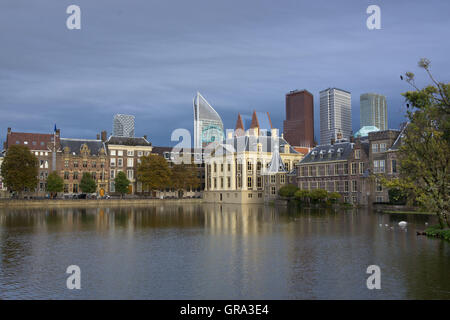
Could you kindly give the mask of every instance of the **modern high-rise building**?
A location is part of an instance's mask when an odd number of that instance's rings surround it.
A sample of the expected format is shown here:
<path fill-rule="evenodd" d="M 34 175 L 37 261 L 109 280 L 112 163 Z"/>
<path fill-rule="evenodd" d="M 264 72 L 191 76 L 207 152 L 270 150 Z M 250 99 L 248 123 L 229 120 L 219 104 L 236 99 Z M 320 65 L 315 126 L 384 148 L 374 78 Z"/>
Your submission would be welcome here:
<path fill-rule="evenodd" d="M 332 139 L 350 139 L 352 131 L 351 104 L 351 93 L 347 91 L 335 88 L 330 88 L 320 91 L 320 145 L 330 144 Z"/>
<path fill-rule="evenodd" d="M 135 125 L 135 118 L 133 115 L 117 114 L 115 116 L 114 114 L 113 129 L 113 136 L 120 137 L 134 137 Z"/>
<path fill-rule="evenodd" d="M 374 93 L 365 93 L 360 96 L 360 127 L 369 126 L 374 126 L 382 131 L 388 129 L 387 118 L 387 111 L 386 96 Z"/>
<path fill-rule="evenodd" d="M 214 109 L 206 100 L 201 94 L 197 92 L 197 94 L 194 98 L 193 102 L 194 114 L 194 148 L 202 148 L 213 142 L 222 142 L 224 138 L 224 128 L 222 120 L 218 113 Z"/>
<path fill-rule="evenodd" d="M 284 137 L 289 144 L 293 146 L 310 147 L 314 147 L 314 110 L 313 95 L 307 90 L 296 90 L 286 94 L 286 119 L 283 124 L 283 133 Z"/>

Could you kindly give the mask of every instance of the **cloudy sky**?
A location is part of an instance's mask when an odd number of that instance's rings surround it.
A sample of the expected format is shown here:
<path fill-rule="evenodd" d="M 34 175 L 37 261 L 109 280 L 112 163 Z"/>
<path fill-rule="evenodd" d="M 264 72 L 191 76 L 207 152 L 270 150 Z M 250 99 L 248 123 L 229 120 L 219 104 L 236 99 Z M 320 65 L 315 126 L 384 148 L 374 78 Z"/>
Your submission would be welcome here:
<path fill-rule="evenodd" d="M 450 81 L 449 51 L 450 1 L 434 0 L 343 0 L 337 1 L 307 0 L 188 0 L 0 0 L 0 139 L 5 140 L 7 126 L 16 131 L 51 132 L 55 123 L 61 129 L 63 137 L 95 138 L 96 133 L 104 129 L 111 133 L 113 114 L 127 113 L 136 115 L 136 135 L 147 135 L 154 145 L 171 145 L 170 136 L 175 128 L 186 128 L 192 131 L 193 123 L 192 97 L 200 91 L 222 117 L 226 128 L 234 127 L 238 112 L 250 114 L 253 109 L 270 112 L 274 125 L 281 129 L 285 113 L 285 94 L 294 89 L 307 89 L 315 95 L 315 135 L 319 140 L 319 90 L 335 86 L 352 92 L 353 130 L 359 130 L 359 95 L 365 92 L 377 92 L 387 96 L 390 128 L 397 128 L 406 109 L 401 94 L 409 88 L 398 76 L 406 71 L 416 72 L 419 85 L 428 84 L 424 72 L 416 67 L 420 57 L 430 58 L 435 76 L 445 82 Z M 66 26 L 66 8 L 72 4 L 81 6 L 81 30 L 68 30 Z M 366 26 L 366 9 L 372 3 L 381 7 L 381 30 L 368 30 Z"/>

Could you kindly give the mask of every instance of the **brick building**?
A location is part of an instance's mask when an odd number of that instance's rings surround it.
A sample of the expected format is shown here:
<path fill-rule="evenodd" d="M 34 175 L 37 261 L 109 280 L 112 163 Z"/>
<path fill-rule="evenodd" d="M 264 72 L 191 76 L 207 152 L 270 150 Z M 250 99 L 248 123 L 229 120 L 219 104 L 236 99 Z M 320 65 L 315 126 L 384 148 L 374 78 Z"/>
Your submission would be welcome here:
<path fill-rule="evenodd" d="M 53 134 L 18 132 L 14 132 L 8 127 L 5 145 L 6 154 L 11 145 L 22 145 L 27 146 L 30 150 L 38 159 L 38 183 L 35 190 L 29 190 L 30 194 L 36 196 L 46 196 L 46 181 L 49 173 L 55 170 L 57 166 L 56 159 L 60 141 L 60 131 L 56 130 Z"/>
<path fill-rule="evenodd" d="M 60 138 L 60 152 L 58 152 L 58 159 L 57 164 L 58 172 L 64 180 L 64 193 L 72 193 L 76 194 L 82 192 L 79 186 L 84 173 L 90 173 L 97 185 L 97 193 L 103 195 L 108 192 L 109 170 L 107 150 L 104 141 L 97 139 L 74 139 Z"/>
<path fill-rule="evenodd" d="M 101 133 L 102 139 L 106 144 L 108 152 L 109 158 L 110 182 L 110 192 L 115 193 L 114 179 L 119 171 L 123 171 L 130 181 L 129 190 L 129 194 L 143 193 L 142 184 L 136 179 L 137 175 L 137 167 L 140 162 L 140 157 L 149 155 L 153 150 L 151 143 L 148 141 L 146 136 L 142 137 L 122 137 L 110 136 L 106 141 L 106 130 Z"/>

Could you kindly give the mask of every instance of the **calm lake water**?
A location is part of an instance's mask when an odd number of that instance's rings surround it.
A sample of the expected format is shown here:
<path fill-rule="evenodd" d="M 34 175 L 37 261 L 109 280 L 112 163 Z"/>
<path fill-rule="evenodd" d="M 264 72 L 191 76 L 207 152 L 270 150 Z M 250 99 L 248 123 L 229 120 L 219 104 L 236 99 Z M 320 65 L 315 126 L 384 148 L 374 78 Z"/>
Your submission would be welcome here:
<path fill-rule="evenodd" d="M 141 207 L 84 209 L 76 208 L 50 209 L 0 209 L 0 299 L 277 299 L 450 299 L 450 243 L 442 240 L 416 236 L 416 230 L 424 230 L 426 222 L 430 224 L 436 223 L 434 217 L 423 215 L 391 215 L 372 212 L 367 209 L 338 210 L 283 208 L 255 206 L 184 204 L 180 205 Z M 66 267 L 77 264 L 81 269 L 81 290 L 67 290 L 66 285 Z M 374 264 L 381 268 L 381 290 L 368 290 L 366 286 L 367 267 Z M 400 228 L 397 223 L 402 220 L 408 221 L 407 229 Z"/>

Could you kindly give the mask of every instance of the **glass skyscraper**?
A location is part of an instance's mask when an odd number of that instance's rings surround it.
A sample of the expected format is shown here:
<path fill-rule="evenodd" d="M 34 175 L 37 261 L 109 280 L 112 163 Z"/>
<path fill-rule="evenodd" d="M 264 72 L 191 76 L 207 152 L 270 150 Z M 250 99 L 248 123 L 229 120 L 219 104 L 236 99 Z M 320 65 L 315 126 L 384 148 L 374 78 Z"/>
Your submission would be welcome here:
<path fill-rule="evenodd" d="M 219 115 L 200 93 L 197 93 L 193 100 L 194 116 L 194 148 L 202 148 L 213 142 L 222 142 L 224 138 L 224 129 L 222 120 Z"/>
<path fill-rule="evenodd" d="M 374 126 L 381 130 L 388 130 L 387 117 L 387 110 L 386 97 L 382 95 L 374 93 L 365 93 L 360 96 L 360 127 L 369 126 Z"/>
<path fill-rule="evenodd" d="M 114 114 L 113 129 L 113 136 L 122 137 L 134 137 L 135 123 L 135 118 L 133 115 L 117 114 L 115 116 Z"/>
<path fill-rule="evenodd" d="M 337 139 L 341 137 L 345 139 L 349 139 L 352 131 L 351 104 L 351 94 L 350 92 L 335 88 L 328 88 L 320 92 L 320 144 L 330 144 L 332 139 Z"/>

